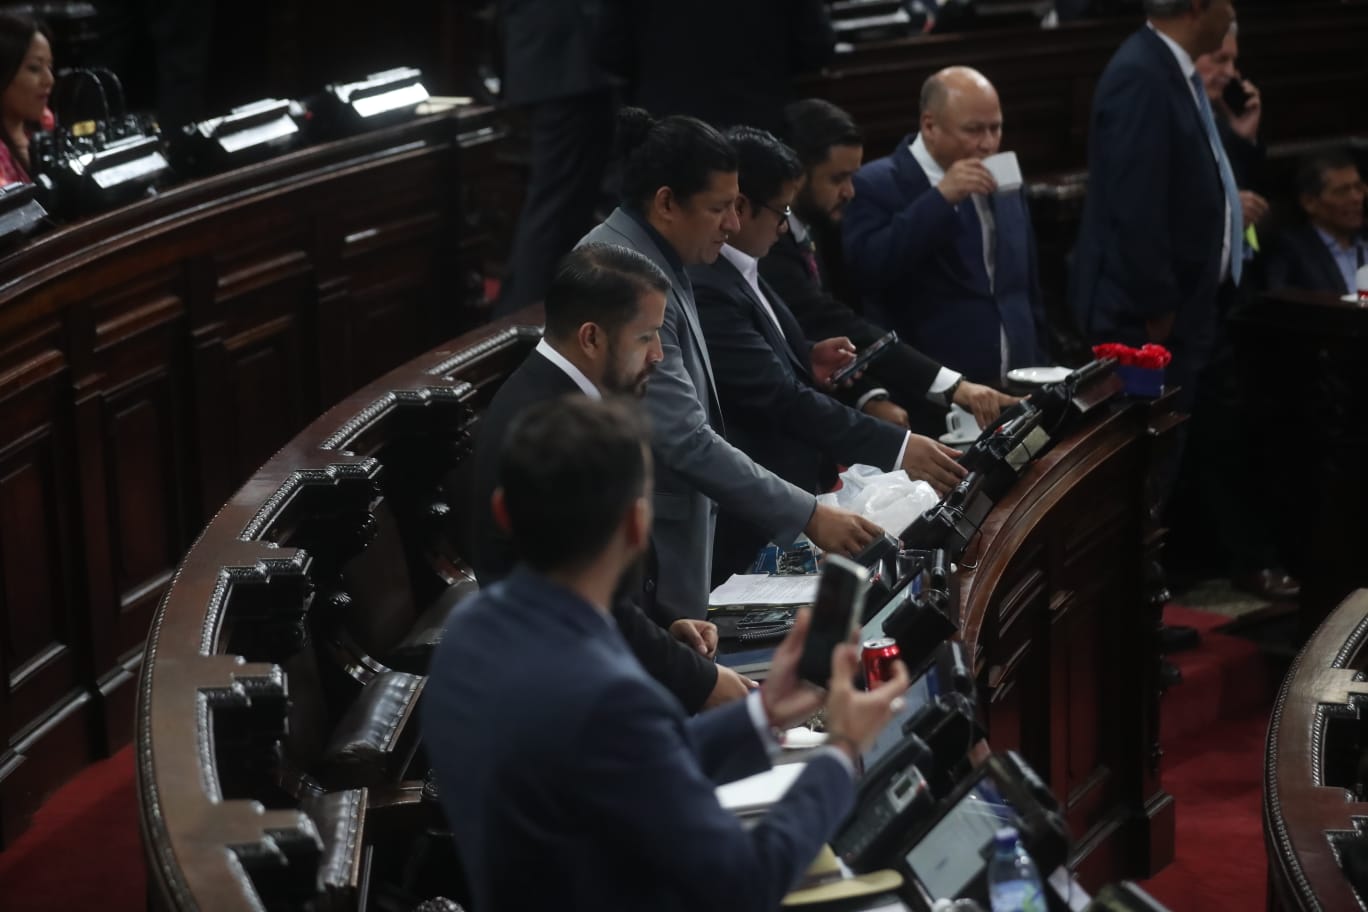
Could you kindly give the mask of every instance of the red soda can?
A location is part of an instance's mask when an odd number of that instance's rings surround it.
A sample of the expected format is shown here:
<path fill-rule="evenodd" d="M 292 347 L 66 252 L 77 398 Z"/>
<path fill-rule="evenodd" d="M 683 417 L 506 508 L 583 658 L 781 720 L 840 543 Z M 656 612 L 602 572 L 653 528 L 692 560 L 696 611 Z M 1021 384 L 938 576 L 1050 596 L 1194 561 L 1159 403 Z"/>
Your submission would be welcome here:
<path fill-rule="evenodd" d="M 890 678 L 894 674 L 893 663 L 898 660 L 900 653 L 897 643 L 893 638 L 883 637 L 863 642 L 862 660 L 867 686 L 871 690 Z"/>

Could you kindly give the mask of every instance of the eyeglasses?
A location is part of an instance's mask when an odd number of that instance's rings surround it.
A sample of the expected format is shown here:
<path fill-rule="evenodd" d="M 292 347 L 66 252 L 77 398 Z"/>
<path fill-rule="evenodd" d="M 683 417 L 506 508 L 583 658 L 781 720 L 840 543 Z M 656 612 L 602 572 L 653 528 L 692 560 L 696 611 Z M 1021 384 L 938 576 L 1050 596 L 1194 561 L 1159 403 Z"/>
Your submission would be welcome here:
<path fill-rule="evenodd" d="M 755 205 L 759 208 L 767 210 L 779 217 L 779 231 L 787 230 L 788 222 L 792 212 L 791 206 L 786 206 L 781 210 L 762 202 L 757 202 Z"/>

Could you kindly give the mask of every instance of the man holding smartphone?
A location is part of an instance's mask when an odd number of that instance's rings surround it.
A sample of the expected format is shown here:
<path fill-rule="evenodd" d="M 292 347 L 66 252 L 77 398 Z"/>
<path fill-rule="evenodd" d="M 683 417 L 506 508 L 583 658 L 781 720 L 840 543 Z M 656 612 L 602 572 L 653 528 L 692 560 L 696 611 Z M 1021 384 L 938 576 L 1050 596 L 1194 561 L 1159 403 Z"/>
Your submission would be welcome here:
<path fill-rule="evenodd" d="M 805 611 L 776 651 L 765 685 L 743 700 L 687 720 L 679 706 L 636 662 L 612 623 L 609 604 L 622 576 L 640 560 L 651 535 L 653 466 L 644 425 L 634 403 L 577 395 L 535 405 L 514 421 L 500 455 L 494 510 L 525 563 L 508 578 L 478 593 L 451 616 L 431 666 L 421 718 L 442 805 L 477 909 L 774 909 L 854 806 L 853 765 L 899 709 L 909 676 L 900 662 L 889 679 L 867 693 L 853 688 L 859 650 L 847 641 L 831 652 L 832 673 L 825 692 L 798 680 L 797 668 L 809 622 Z M 828 740 L 759 823 L 749 829 L 718 803 L 715 786 L 767 770 L 778 746 L 773 732 L 799 724 L 824 706 Z"/>
<path fill-rule="evenodd" d="M 1238 40 L 1238 23 L 1233 21 L 1220 48 L 1195 59 L 1194 63 L 1212 108 L 1219 134 L 1237 184 L 1246 228 L 1262 220 L 1269 212 L 1269 203 L 1255 189 L 1261 185 L 1266 150 L 1258 138 L 1262 114 L 1261 95 L 1253 83 L 1243 78 L 1237 67 L 1239 53 Z"/>
<path fill-rule="evenodd" d="M 861 351 L 877 341 L 886 331 L 851 308 L 832 278 L 841 267 L 840 226 L 846 208 L 855 195 L 853 178 L 863 162 L 864 141 L 860 130 L 847 112 L 823 99 L 808 98 L 786 106 L 783 139 L 795 152 L 806 170 L 787 227 L 760 263 L 760 274 L 783 299 L 809 338 L 848 336 Z M 921 431 L 944 428 L 944 409 L 954 403 L 973 415 L 982 428 L 995 421 L 1001 410 L 1017 401 L 991 387 L 972 382 L 900 340 L 841 397 L 868 414 Z"/>
<path fill-rule="evenodd" d="M 738 159 L 737 228 L 713 263 L 691 266 L 689 273 L 724 412 L 729 416 L 729 439 L 753 460 L 793 484 L 813 492 L 825 489 L 831 480 L 823 465 L 860 463 L 888 470 L 904 469 L 911 478 L 926 480 L 943 494 L 965 474 L 955 450 L 849 407 L 828 394 L 831 376 L 851 359 L 854 346 L 842 336 L 811 344 L 781 298 L 758 273 L 758 263 L 788 227 L 787 218 L 804 170 L 794 152 L 766 131 L 738 126 L 725 133 Z M 764 530 L 723 506 L 718 522 L 713 564 L 715 583 L 747 567 L 769 539 Z"/>

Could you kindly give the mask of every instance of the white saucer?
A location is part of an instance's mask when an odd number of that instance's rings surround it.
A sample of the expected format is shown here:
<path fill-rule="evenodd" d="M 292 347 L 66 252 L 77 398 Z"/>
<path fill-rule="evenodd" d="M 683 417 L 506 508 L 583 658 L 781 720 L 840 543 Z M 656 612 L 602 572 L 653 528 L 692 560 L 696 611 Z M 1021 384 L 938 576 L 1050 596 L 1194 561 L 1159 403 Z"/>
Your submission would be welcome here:
<path fill-rule="evenodd" d="M 978 438 L 980 432 L 975 432 L 968 434 L 957 434 L 948 432 L 939 436 L 938 440 L 945 445 L 957 447 L 974 443 Z"/>
<path fill-rule="evenodd" d="M 1341 300 L 1346 303 L 1358 304 L 1362 303 L 1357 293 L 1352 293 L 1350 294 L 1341 295 Z"/>
<path fill-rule="evenodd" d="M 1060 381 L 1064 379 L 1072 372 L 1071 368 L 1060 366 L 1039 366 L 1013 369 L 1007 372 L 1007 379 L 1019 383 L 1034 385 L 1041 385 Z"/>

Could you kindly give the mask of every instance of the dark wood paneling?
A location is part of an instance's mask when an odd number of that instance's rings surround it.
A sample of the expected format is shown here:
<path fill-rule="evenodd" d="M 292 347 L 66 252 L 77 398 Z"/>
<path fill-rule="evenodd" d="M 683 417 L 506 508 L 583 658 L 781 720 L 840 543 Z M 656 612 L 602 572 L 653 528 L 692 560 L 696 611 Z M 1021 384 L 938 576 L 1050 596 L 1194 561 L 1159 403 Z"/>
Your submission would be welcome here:
<path fill-rule="evenodd" d="M 1172 815 L 1153 810 L 1170 806 L 1147 747 L 1157 728 L 1154 703 L 1157 648 L 1141 582 L 1149 501 L 1144 475 L 1155 456 L 1146 407 L 1133 403 L 1119 408 L 1045 455 L 996 507 L 962 561 L 960 598 L 963 638 L 975 656 L 990 741 L 995 749 L 1014 748 L 1043 776 L 1061 803 L 1074 841 L 1072 861 L 1085 885 L 1094 888 L 1119 876 L 1148 877 L 1172 858 Z"/>
<path fill-rule="evenodd" d="M 1005 29 L 868 42 L 839 57 L 823 74 L 799 80 L 799 93 L 824 97 L 847 109 L 865 131 L 867 157 L 887 155 L 899 138 L 917 128 L 919 88 L 927 76 L 948 65 L 969 65 L 981 70 L 998 88 L 1004 111 L 1004 148 L 1017 151 L 1028 179 L 1041 179 L 1051 174 L 1085 167 L 1088 124 L 1094 84 L 1117 47 L 1139 24 L 1139 20 L 1115 19 L 1072 23 L 1053 30 Z M 1368 3 L 1299 2 L 1294 16 L 1282 5 L 1240 10 L 1241 69 L 1260 87 L 1264 102 L 1263 139 L 1272 143 L 1361 132 L 1368 121 L 1368 99 L 1361 90 L 1368 81 L 1368 64 L 1360 50 L 1368 41 Z"/>
<path fill-rule="evenodd" d="M 237 487 L 328 405 L 386 370 L 441 342 L 450 328 L 475 318 L 453 314 L 467 299 L 446 292 L 452 275 L 474 270 L 461 243 L 460 200 L 464 157 L 503 136 L 489 112 L 459 111 L 291 153 L 273 160 L 191 183 L 43 236 L 0 259 L 0 633 L 0 845 L 17 831 L 40 797 L 86 761 L 116 748 L 130 738 L 134 687 L 149 620 L 186 548 Z"/>

